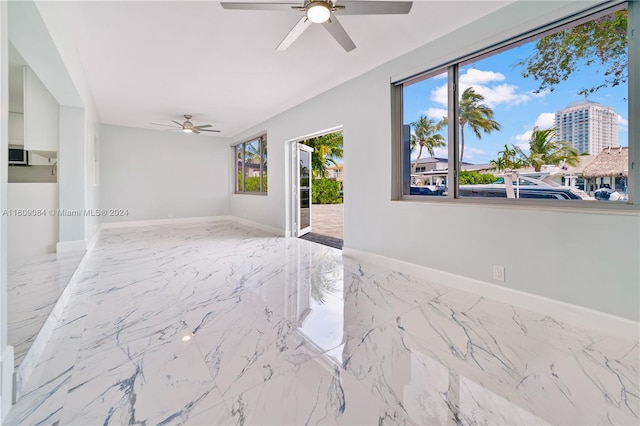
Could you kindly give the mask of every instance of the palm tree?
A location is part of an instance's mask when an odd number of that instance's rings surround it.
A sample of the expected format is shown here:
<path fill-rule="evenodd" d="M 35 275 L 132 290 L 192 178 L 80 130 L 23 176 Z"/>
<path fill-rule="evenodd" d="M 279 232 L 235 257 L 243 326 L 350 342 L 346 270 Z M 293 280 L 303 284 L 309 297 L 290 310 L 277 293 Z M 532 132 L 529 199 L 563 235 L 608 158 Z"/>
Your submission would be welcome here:
<path fill-rule="evenodd" d="M 522 159 L 518 157 L 519 152 L 516 146 L 512 145 L 514 147 L 510 149 L 506 143 L 504 149 L 498 152 L 498 158 L 495 160 L 491 160 L 491 165 L 499 171 L 507 169 L 517 169 L 523 167 L 524 163 Z"/>
<path fill-rule="evenodd" d="M 416 168 L 425 147 L 431 156 L 434 157 L 434 148 L 438 147 L 442 147 L 446 145 L 444 137 L 438 133 L 446 123 L 446 121 L 442 120 L 436 123 L 434 119 L 425 117 L 423 114 L 418 120 L 411 123 L 411 127 L 413 127 L 413 131 L 410 138 L 411 147 L 412 151 L 417 146 L 419 146 L 418 156 L 413 165 L 413 172 L 415 173 Z"/>
<path fill-rule="evenodd" d="M 339 159 L 343 158 L 343 132 L 339 131 L 312 138 L 304 141 L 305 144 L 315 149 L 312 154 L 312 169 L 314 176 L 326 177 L 327 169 L 329 164 L 337 165 L 335 159 Z"/>
<path fill-rule="evenodd" d="M 478 139 L 481 139 L 481 130 L 485 133 L 489 133 L 494 130 L 501 130 L 501 125 L 493 119 L 493 111 L 490 107 L 483 103 L 485 99 L 484 96 L 478 93 L 470 86 L 462 94 L 459 105 L 460 143 L 461 141 L 460 160 L 462 164 L 464 153 L 464 129 L 467 124 L 474 133 Z"/>
<path fill-rule="evenodd" d="M 520 148 L 516 148 L 525 163 L 532 166 L 536 172 L 540 171 L 543 165 L 553 165 L 566 164 L 572 166 L 578 165 L 580 161 L 578 152 L 565 141 L 555 141 L 555 128 L 545 129 L 541 130 L 536 127 L 533 131 L 529 142 L 530 148 L 529 154 L 524 153 Z"/>

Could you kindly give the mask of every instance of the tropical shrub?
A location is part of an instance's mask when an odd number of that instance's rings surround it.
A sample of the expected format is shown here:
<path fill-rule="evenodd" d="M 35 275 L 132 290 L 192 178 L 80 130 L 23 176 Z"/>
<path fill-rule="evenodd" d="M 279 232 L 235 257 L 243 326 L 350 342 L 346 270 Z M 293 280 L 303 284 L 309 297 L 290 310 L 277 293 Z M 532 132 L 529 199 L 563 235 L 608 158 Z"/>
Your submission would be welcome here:
<path fill-rule="evenodd" d="M 342 203 L 342 198 L 340 194 L 340 182 L 323 178 L 319 179 L 314 179 L 312 187 L 312 204 L 338 204 Z"/>
<path fill-rule="evenodd" d="M 493 174 L 487 173 L 480 173 L 476 171 L 460 171 L 459 177 L 459 181 L 460 185 L 466 185 L 489 184 L 496 182 L 496 178 Z"/>
<path fill-rule="evenodd" d="M 251 177 L 244 177 L 245 183 L 245 192 L 260 192 L 260 176 L 255 176 Z M 264 191 L 267 192 L 267 178 L 268 177 L 264 176 L 263 181 L 264 187 Z M 238 182 L 241 178 L 241 173 L 238 173 Z"/>

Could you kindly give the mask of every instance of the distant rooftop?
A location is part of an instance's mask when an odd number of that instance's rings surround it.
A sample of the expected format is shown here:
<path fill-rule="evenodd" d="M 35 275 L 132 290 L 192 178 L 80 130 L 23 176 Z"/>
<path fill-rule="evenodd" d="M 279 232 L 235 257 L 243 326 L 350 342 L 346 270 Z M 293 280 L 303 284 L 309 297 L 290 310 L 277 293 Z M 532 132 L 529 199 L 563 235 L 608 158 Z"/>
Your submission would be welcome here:
<path fill-rule="evenodd" d="M 597 102 L 586 99 L 584 100 L 578 101 L 570 103 L 566 108 L 570 108 L 578 106 L 590 104 L 593 105 L 597 105 L 601 106 L 602 105 Z"/>

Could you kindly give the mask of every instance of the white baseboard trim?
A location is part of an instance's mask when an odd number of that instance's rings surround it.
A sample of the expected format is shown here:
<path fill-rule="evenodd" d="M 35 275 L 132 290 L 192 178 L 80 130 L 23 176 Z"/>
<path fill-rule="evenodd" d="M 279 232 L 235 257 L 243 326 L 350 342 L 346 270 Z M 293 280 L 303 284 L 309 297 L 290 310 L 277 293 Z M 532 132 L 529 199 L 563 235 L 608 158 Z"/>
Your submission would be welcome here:
<path fill-rule="evenodd" d="M 505 287 L 411 263 L 364 251 L 343 246 L 343 256 L 383 266 L 455 288 L 519 307 L 551 316 L 562 321 L 627 339 L 637 340 L 640 333 L 640 323 L 631 320 L 577 305 Z"/>
<path fill-rule="evenodd" d="M 62 253 L 86 250 L 86 242 L 83 240 L 74 240 L 72 241 L 64 241 L 56 243 L 56 253 Z"/>
<path fill-rule="evenodd" d="M 280 229 L 245 219 L 233 216 L 227 216 L 227 218 L 245 226 L 251 227 L 274 234 L 278 236 L 286 236 L 285 231 Z"/>
<path fill-rule="evenodd" d="M 112 222 L 102 223 L 97 233 L 104 229 L 124 228 L 133 227 L 176 224 L 209 222 L 226 221 L 231 221 L 280 236 L 285 236 L 285 232 L 283 230 L 256 222 L 230 215 L 224 215 L 220 216 L 210 216 L 185 218 L 155 219 L 138 221 L 118 222 Z"/>
<path fill-rule="evenodd" d="M 4 421 L 13 403 L 13 399 L 14 361 L 15 363 L 14 348 L 11 346 L 7 346 L 0 355 L 1 374 L 2 380 L 0 384 L 0 424 Z"/>
<path fill-rule="evenodd" d="M 178 218 L 164 219 L 154 219 L 137 221 L 113 222 L 102 223 L 99 229 L 107 229 L 145 226 L 164 225 L 176 224 L 209 222 L 225 220 L 229 220 L 232 216 L 207 216 L 203 217 Z"/>

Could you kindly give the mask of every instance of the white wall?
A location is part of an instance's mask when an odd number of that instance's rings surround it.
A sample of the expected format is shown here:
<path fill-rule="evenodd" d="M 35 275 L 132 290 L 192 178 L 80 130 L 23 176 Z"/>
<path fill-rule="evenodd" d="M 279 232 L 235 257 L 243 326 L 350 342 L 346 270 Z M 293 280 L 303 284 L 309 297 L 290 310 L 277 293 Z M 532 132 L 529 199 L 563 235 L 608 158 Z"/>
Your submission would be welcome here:
<path fill-rule="evenodd" d="M 100 156 L 101 209 L 128 209 L 128 217 L 104 217 L 103 222 L 109 222 L 210 216 L 228 214 L 228 203 L 229 143 L 227 139 L 160 130 L 151 130 L 105 125 L 101 128 Z"/>
<path fill-rule="evenodd" d="M 84 158 L 85 144 L 84 123 L 84 109 L 75 107 L 60 106 L 60 119 L 59 123 L 60 133 L 60 143 L 58 157 L 59 204 L 60 210 L 82 210 L 84 206 L 84 181 L 85 177 Z M 84 216 L 59 216 L 59 239 L 60 243 L 84 240 Z"/>
<path fill-rule="evenodd" d="M 0 216 L 0 367 L 1 371 L 0 390 L 0 424 L 4 420 L 12 404 L 12 396 L 14 361 L 13 348 L 7 345 L 7 236 L 7 216 Z M 0 209 L 4 210 L 7 206 L 7 171 L 8 135 L 8 112 L 9 108 L 8 96 L 9 92 L 8 83 L 8 32 L 7 25 L 8 21 L 7 2 L 0 2 Z"/>
<path fill-rule="evenodd" d="M 25 74 L 24 93 L 24 146 L 26 150 L 58 151 L 59 145 L 58 141 L 59 137 L 59 104 L 32 70 L 27 65 Z"/>
<path fill-rule="evenodd" d="M 80 161 L 80 164 L 73 163 L 82 169 L 82 185 L 74 186 L 80 182 L 67 180 L 71 187 L 65 189 L 66 183 L 61 183 L 61 192 L 72 197 L 75 193 L 73 204 L 84 203 L 84 209 L 96 209 L 99 204 L 99 187 L 93 184 L 93 180 L 86 178 L 94 174 L 93 145 L 94 137 L 99 137 L 99 117 L 73 39 L 73 35 L 58 4 L 54 2 L 37 2 L 26 0 L 18 2 L 11 2 L 8 6 L 10 18 L 9 37 L 12 43 L 24 60 L 35 73 L 49 92 L 62 107 L 75 107 L 83 110 L 83 139 L 80 147 L 77 140 L 74 144 L 77 149 L 78 158 L 69 159 L 66 163 Z M 84 220 L 83 240 L 89 242 L 97 230 L 100 218 L 87 216 Z"/>
<path fill-rule="evenodd" d="M 264 130 L 268 132 L 269 154 L 269 193 L 267 197 L 231 195 L 230 214 L 285 230 L 288 193 L 285 180 L 285 141 L 338 125 L 344 125 L 345 199 L 345 246 L 492 283 L 492 265 L 505 265 L 508 287 L 597 310 L 637 321 L 640 317 L 639 299 L 640 217 L 637 212 L 613 214 L 604 212 L 445 203 L 401 201 L 391 201 L 392 172 L 391 157 L 391 78 L 437 66 L 577 11 L 589 2 L 519 2 L 418 49 L 237 135 L 235 141 Z M 426 231 L 437 246 L 429 246 L 422 237 Z M 606 226 L 606 232 L 593 232 L 594 227 Z M 615 253 L 616 262 L 604 260 Z"/>
<path fill-rule="evenodd" d="M 49 253 L 54 253 L 58 239 L 58 217 L 49 213 L 49 210 L 54 210 L 58 208 L 58 183 L 9 183 L 7 189 L 7 209 L 30 210 L 45 210 L 46 214 L 39 216 L 9 216 L 7 220 L 8 224 L 8 266 L 10 271 L 21 264 L 31 260 L 35 257 Z"/>

